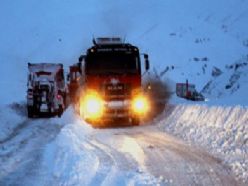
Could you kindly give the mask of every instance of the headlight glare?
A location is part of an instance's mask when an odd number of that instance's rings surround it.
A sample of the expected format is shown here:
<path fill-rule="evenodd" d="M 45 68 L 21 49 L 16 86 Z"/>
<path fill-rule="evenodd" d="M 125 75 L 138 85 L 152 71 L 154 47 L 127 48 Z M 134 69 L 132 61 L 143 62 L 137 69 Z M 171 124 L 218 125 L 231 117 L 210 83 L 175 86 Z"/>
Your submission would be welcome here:
<path fill-rule="evenodd" d="M 149 108 L 149 104 L 147 98 L 143 96 L 138 96 L 134 98 L 132 102 L 132 109 L 134 113 L 139 114 L 146 114 L 148 112 Z"/>
<path fill-rule="evenodd" d="M 83 103 L 84 116 L 87 118 L 94 119 L 101 117 L 101 116 L 103 113 L 103 108 L 104 106 L 103 101 L 97 94 L 93 94 L 91 93 L 85 96 Z"/>

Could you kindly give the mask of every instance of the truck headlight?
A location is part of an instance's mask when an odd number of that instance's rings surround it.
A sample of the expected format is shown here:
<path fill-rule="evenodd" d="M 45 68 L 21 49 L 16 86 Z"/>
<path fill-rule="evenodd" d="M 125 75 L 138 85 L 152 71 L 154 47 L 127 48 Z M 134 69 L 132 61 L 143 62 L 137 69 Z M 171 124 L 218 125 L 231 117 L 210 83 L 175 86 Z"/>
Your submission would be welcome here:
<path fill-rule="evenodd" d="M 132 102 L 132 109 L 135 114 L 144 114 L 148 112 L 149 108 L 149 104 L 147 98 L 144 96 L 138 96 L 134 98 Z"/>
<path fill-rule="evenodd" d="M 92 119 L 100 118 L 103 113 L 103 106 L 104 108 L 103 100 L 96 94 L 87 94 L 84 99 L 83 106 L 84 113 L 85 117 Z"/>

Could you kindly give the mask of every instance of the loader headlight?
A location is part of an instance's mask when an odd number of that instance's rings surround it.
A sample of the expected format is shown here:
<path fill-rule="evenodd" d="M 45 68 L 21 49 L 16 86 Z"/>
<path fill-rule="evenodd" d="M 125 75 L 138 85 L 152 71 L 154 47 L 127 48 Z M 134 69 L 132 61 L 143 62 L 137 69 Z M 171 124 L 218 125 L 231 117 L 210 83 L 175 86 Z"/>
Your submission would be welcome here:
<path fill-rule="evenodd" d="M 135 114 L 143 114 L 147 113 L 149 109 L 149 105 L 148 100 L 145 96 L 140 95 L 140 96 L 135 97 L 132 102 L 132 109 Z"/>
<path fill-rule="evenodd" d="M 104 108 L 103 100 L 95 93 L 90 93 L 86 95 L 83 102 L 83 108 L 85 117 L 92 119 L 100 118 L 103 113 L 103 106 Z"/>

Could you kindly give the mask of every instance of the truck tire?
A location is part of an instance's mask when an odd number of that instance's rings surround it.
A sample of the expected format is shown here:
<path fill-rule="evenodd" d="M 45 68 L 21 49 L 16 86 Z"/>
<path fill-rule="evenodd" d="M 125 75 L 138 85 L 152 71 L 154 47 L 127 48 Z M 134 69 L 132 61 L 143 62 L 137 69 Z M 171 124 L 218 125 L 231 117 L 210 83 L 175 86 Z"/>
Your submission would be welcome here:
<path fill-rule="evenodd" d="M 28 106 L 27 109 L 28 118 L 33 118 L 34 112 L 33 111 L 33 107 L 32 106 Z"/>
<path fill-rule="evenodd" d="M 63 113 L 63 109 L 62 105 L 60 105 L 58 110 L 58 114 L 57 114 L 59 118 L 60 118 Z"/>
<path fill-rule="evenodd" d="M 135 126 L 139 126 L 140 124 L 140 118 L 135 117 L 134 116 L 131 120 L 132 125 Z"/>

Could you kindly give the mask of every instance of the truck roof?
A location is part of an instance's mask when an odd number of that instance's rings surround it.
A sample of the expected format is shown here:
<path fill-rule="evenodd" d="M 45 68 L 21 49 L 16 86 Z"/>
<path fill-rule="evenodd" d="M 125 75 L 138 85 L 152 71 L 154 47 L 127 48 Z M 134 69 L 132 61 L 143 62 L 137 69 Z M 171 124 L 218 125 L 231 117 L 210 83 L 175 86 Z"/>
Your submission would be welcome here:
<path fill-rule="evenodd" d="M 118 37 L 102 37 L 94 39 L 93 38 L 93 43 L 96 45 L 108 45 L 119 44 L 123 44 L 125 43 L 124 40 Z"/>
<path fill-rule="evenodd" d="M 128 43 L 124 43 L 120 44 L 107 44 L 95 45 L 90 48 L 88 48 L 87 53 L 87 55 L 92 54 L 94 54 L 96 52 L 130 52 L 139 53 L 139 49 L 135 46 L 132 45 Z"/>
<path fill-rule="evenodd" d="M 28 68 L 29 72 L 48 72 L 55 73 L 59 71 L 61 69 L 63 69 L 63 64 L 59 63 L 28 63 Z"/>
<path fill-rule="evenodd" d="M 130 48 L 134 49 L 134 48 L 138 49 L 137 47 L 125 42 L 125 40 L 118 37 L 109 37 L 111 38 L 106 37 L 104 38 L 99 38 L 93 39 L 93 42 L 94 46 L 90 48 Z"/>

